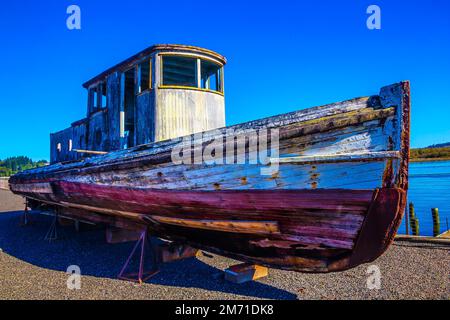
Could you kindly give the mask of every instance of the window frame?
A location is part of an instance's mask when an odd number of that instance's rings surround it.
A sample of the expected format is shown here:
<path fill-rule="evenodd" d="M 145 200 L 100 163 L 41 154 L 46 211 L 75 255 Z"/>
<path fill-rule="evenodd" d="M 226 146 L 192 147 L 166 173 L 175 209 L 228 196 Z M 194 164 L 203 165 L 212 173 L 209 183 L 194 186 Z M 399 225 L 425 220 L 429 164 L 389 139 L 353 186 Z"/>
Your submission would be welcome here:
<path fill-rule="evenodd" d="M 106 81 L 102 81 L 98 84 L 97 88 L 98 88 L 97 94 L 100 94 L 99 99 L 100 106 L 97 107 L 97 110 L 106 109 L 108 106 L 108 102 L 107 95 L 108 89 Z M 105 91 L 105 95 L 103 95 L 103 90 Z M 103 96 L 104 98 L 104 106 L 103 103 Z"/>
<path fill-rule="evenodd" d="M 107 108 L 108 107 L 107 96 L 107 92 L 108 90 L 106 81 L 100 81 L 95 84 L 89 87 L 88 90 L 88 102 L 89 114 L 91 114 Z M 104 101 L 106 105 L 103 105 L 103 97 L 105 97 Z M 105 91 L 105 95 L 103 95 L 103 88 Z"/>
<path fill-rule="evenodd" d="M 224 79 L 223 74 L 224 65 L 218 61 L 207 57 L 200 57 L 196 55 L 183 54 L 169 53 L 160 53 L 159 56 L 159 79 L 160 77 L 158 89 L 178 89 L 193 90 L 214 93 L 224 96 L 224 87 L 223 83 Z M 183 57 L 192 58 L 196 59 L 196 87 L 187 86 L 173 85 L 167 84 L 169 85 L 164 84 L 164 57 L 168 57 Z M 202 60 L 210 62 L 216 64 L 220 67 L 219 70 L 219 87 L 220 91 L 202 88 L 201 81 L 201 70 Z"/>
<path fill-rule="evenodd" d="M 153 90 L 153 57 L 149 57 L 136 64 L 137 84 L 137 90 L 136 94 L 139 95 L 143 94 L 152 90 Z M 149 67 L 149 79 L 148 87 L 147 87 L 143 90 L 142 91 L 141 81 L 142 77 L 141 70 L 141 65 L 145 64 L 146 63 L 147 63 Z"/>
<path fill-rule="evenodd" d="M 209 91 L 223 93 L 223 67 L 224 66 L 219 63 L 212 60 L 199 58 L 200 62 L 199 64 L 200 66 L 200 89 L 206 90 Z M 216 86 L 217 86 L 219 90 L 217 90 L 211 89 L 210 81 L 210 77 L 205 83 L 205 87 L 207 83 L 209 87 L 209 88 L 203 88 L 202 87 L 202 72 L 203 68 L 202 66 L 202 62 L 208 62 L 216 65 L 220 68 L 217 69 L 216 80 L 217 81 Z"/>

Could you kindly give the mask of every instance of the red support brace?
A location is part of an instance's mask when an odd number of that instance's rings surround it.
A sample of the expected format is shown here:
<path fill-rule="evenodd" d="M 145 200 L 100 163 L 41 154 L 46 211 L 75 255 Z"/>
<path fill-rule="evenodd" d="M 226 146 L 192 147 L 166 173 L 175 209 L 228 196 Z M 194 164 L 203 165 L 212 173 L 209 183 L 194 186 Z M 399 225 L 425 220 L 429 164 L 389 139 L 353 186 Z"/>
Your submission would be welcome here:
<path fill-rule="evenodd" d="M 159 271 L 155 250 L 152 250 L 152 263 L 153 269 L 144 273 L 145 253 L 146 245 L 148 245 L 148 234 L 147 229 L 141 233 L 140 239 L 136 243 L 132 251 L 121 270 L 118 276 L 119 279 L 130 281 L 137 282 L 141 284 L 150 278 L 158 273 Z M 132 259 L 138 248 L 140 244 L 141 247 L 139 259 L 139 268 L 138 273 L 129 273 L 125 274 L 125 272 L 130 265 Z M 150 247 L 153 249 L 153 246 Z"/>

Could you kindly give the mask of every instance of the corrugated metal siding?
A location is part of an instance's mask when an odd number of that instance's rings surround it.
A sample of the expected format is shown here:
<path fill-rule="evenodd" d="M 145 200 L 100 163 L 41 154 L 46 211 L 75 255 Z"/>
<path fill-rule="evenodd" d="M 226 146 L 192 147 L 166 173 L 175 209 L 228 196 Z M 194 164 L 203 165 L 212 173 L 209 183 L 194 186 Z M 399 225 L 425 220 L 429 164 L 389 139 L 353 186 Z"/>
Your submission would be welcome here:
<path fill-rule="evenodd" d="M 225 113 L 224 96 L 214 93 L 194 90 L 174 89 L 159 89 L 157 95 L 155 134 L 155 140 L 160 141 L 190 134 L 218 128 L 225 126 Z"/>

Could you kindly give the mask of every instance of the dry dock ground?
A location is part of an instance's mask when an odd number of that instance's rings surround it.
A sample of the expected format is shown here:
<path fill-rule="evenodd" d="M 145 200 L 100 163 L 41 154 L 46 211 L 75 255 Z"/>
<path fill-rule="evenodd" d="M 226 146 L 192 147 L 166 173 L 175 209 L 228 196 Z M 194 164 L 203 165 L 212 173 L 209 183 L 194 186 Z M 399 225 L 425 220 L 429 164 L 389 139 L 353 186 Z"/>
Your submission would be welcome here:
<path fill-rule="evenodd" d="M 269 269 L 269 277 L 256 281 L 239 285 L 225 282 L 220 271 L 237 262 L 215 255 L 175 262 L 163 266 L 161 272 L 141 286 L 115 279 L 132 247 L 132 243 L 112 245 L 104 243 L 104 233 L 100 230 L 83 230 L 77 233 L 70 226 L 59 229 L 63 239 L 49 243 L 43 239 L 51 221 L 50 217 L 39 215 L 33 216 L 33 224 L 25 227 L 19 225 L 21 211 L 24 207 L 22 198 L 13 195 L 7 191 L 0 190 L 0 299 L 205 299 L 449 299 L 450 295 L 449 279 L 450 271 L 449 246 L 436 244 L 401 242 L 396 242 L 383 256 L 372 264 L 378 266 L 381 273 L 381 289 L 367 289 L 368 265 L 363 265 L 349 271 L 332 274 L 305 274 Z M 71 265 L 79 265 L 82 274 L 80 290 L 68 290 L 66 268 Z"/>

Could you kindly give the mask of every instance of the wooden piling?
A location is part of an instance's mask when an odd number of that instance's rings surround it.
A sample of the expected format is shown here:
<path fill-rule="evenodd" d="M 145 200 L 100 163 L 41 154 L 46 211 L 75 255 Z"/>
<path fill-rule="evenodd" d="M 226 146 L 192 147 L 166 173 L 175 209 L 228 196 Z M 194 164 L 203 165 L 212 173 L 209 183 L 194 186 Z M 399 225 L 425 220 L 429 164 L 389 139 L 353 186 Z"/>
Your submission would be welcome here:
<path fill-rule="evenodd" d="M 419 234 L 419 221 L 415 215 L 415 212 L 413 203 L 411 202 L 409 205 L 409 216 L 411 229 L 412 235 L 418 236 Z"/>
<path fill-rule="evenodd" d="M 419 219 L 415 218 L 412 220 L 411 221 L 412 225 L 411 226 L 412 230 L 412 234 L 416 236 L 419 236 L 420 231 L 419 224 Z"/>
<path fill-rule="evenodd" d="M 414 205 L 411 201 L 409 204 L 409 218 L 412 219 L 416 216 L 415 215 Z"/>
<path fill-rule="evenodd" d="M 440 224 L 439 213 L 438 208 L 432 208 L 431 210 L 432 214 L 433 224 L 433 236 L 435 237 L 439 235 L 440 233 Z"/>

